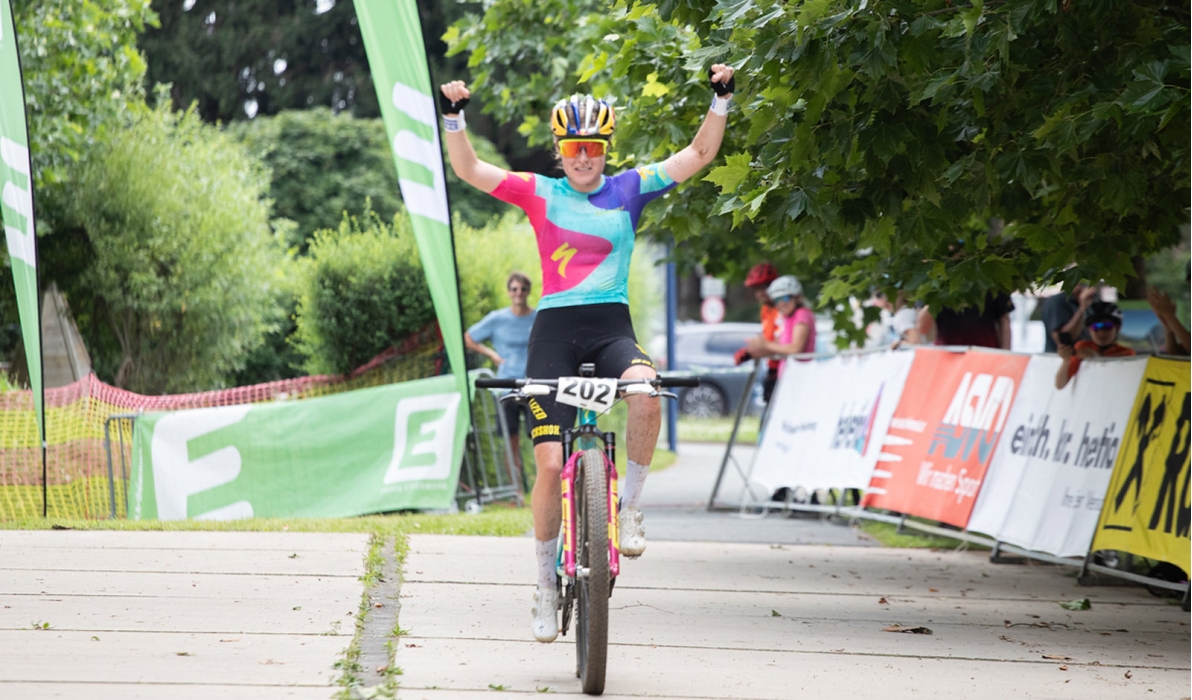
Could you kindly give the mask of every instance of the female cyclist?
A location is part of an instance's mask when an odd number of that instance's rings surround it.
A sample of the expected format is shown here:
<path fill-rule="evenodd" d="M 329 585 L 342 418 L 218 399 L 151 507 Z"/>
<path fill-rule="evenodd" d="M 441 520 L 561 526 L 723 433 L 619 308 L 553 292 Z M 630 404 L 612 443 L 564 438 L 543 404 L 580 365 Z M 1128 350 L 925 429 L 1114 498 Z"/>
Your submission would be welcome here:
<path fill-rule="evenodd" d="M 461 180 L 525 211 L 535 231 L 542 269 L 543 290 L 529 343 L 526 376 L 543 379 L 574 375 L 581 362 L 595 362 L 597 376 L 628 379 L 656 377 L 653 362 L 636 342 L 628 308 L 628 276 L 636 228 L 643 206 L 698 172 L 717 156 L 735 83 L 731 66 L 716 64 L 708 71 L 714 100 L 692 144 L 662 162 L 640 167 L 609 177 L 604 176 L 606 152 L 616 124 L 614 108 L 603 100 L 578 94 L 559 101 L 551 111 L 550 122 L 564 178 L 507 171 L 477 158 L 466 134 L 463 110 L 471 94 L 462 80 L 442 84 L 440 101 L 448 154 L 453 170 Z M 557 537 L 561 520 L 560 472 L 562 467 L 561 429 L 575 424 L 576 408 L 556 403 L 552 397 L 539 397 L 528 402 L 537 474 L 532 496 L 538 578 L 534 601 L 532 631 L 538 642 L 552 642 L 558 634 L 556 576 Z M 646 549 L 639 503 L 660 428 L 659 399 L 641 395 L 628 397 L 627 466 L 619 515 L 621 554 L 634 559 Z"/>

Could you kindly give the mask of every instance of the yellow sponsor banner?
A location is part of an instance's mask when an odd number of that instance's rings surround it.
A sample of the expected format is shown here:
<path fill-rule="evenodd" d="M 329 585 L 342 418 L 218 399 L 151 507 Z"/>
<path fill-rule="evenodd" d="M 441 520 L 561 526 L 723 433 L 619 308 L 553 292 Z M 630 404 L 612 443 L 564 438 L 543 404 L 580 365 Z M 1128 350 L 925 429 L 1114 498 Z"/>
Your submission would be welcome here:
<path fill-rule="evenodd" d="M 1190 368 L 1189 362 L 1150 358 L 1121 445 L 1092 546 L 1093 550 L 1114 549 L 1175 564 L 1187 572 L 1192 558 L 1192 543 L 1190 539 L 1189 460 L 1189 442 L 1192 396 L 1189 392 Z"/>

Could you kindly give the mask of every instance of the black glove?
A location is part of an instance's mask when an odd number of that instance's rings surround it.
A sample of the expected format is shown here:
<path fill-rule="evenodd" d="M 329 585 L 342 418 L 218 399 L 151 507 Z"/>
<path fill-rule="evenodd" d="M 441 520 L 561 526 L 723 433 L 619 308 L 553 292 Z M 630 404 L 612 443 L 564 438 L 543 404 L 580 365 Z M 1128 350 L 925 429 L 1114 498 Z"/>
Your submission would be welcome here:
<path fill-rule="evenodd" d="M 439 90 L 439 102 L 440 110 L 443 115 L 454 115 L 458 114 L 465 108 L 470 99 L 466 97 L 456 102 L 450 100 Z"/>
<path fill-rule="evenodd" d="M 711 88 L 717 95 L 722 97 L 735 92 L 735 74 L 729 78 L 727 84 L 713 81 L 711 79 L 713 75 L 713 71 L 710 67 L 708 70 Z"/>

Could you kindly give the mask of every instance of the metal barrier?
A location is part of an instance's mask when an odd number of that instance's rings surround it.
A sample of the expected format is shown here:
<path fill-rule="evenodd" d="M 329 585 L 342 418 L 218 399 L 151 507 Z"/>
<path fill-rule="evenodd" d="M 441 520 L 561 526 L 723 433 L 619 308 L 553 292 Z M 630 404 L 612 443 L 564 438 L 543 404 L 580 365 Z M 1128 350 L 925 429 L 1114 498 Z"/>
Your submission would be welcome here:
<path fill-rule="evenodd" d="M 500 392 L 489 390 L 476 392 L 472 403 L 473 419 L 467 437 L 456 500 L 467 512 L 477 512 L 486 504 L 507 499 L 519 506 L 524 505 L 526 477 L 524 464 L 513 454 L 508 427 L 499 399 Z M 493 377 L 490 370 L 480 370 L 475 377 Z"/>
<path fill-rule="evenodd" d="M 771 495 L 758 496 L 750 484 L 754 463 L 744 470 L 732 454 L 744 410 L 744 398 L 737 410 L 736 417 L 715 484 L 707 505 L 709 511 L 738 510 L 742 516 L 765 517 L 770 511 L 790 515 L 795 512 L 818 513 L 826 520 L 846 525 L 864 519 L 895 524 L 900 532 L 905 528 L 961 541 L 963 547 L 971 544 L 991 548 L 990 562 L 995 564 L 1018 563 L 1026 558 L 1079 569 L 1077 580 L 1081 585 L 1112 585 L 1089 574 L 1101 574 L 1125 582 L 1182 593 L 1182 609 L 1187 612 L 1192 606 L 1192 586 L 1187 582 L 1174 582 L 1134 573 L 1128 570 L 1134 557 L 1123 551 L 1127 565 L 1123 570 L 1094 562 L 1095 552 L 1090 549 L 1084 557 L 1062 557 L 1022 548 L 973 532 L 943 526 L 902 514 L 872 510 L 859 505 L 844 506 L 845 489 L 823 489 L 833 502 L 825 503 L 800 502 L 793 499 L 793 492 L 783 501 L 774 500 Z M 745 485 L 738 502 L 717 500 L 728 463 L 733 464 Z M 849 351 L 839 354 L 852 355 L 886 352 L 885 347 L 867 350 Z M 826 355 L 803 354 L 787 356 L 790 359 L 815 359 Z M 761 424 L 763 432 L 770 413 L 770 405 L 766 405 Z M 969 349 L 955 346 L 935 346 L 956 351 Z M 1188 360 L 1184 356 L 1169 359 Z M 1011 352 L 999 350 L 988 350 L 992 352 Z M 754 373 L 761 363 L 756 362 Z"/>
<path fill-rule="evenodd" d="M 140 414 L 136 413 L 111 414 L 104 420 L 104 447 L 106 456 L 109 493 L 110 519 L 116 519 L 120 514 L 118 505 L 123 505 L 123 516 L 127 516 L 127 498 L 128 464 L 131 460 L 132 434 L 135 423 Z M 112 446 L 112 422 L 117 423 L 116 429 L 118 437 L 118 450 L 120 466 L 120 482 L 122 490 L 121 498 L 117 500 L 117 493 Z"/>

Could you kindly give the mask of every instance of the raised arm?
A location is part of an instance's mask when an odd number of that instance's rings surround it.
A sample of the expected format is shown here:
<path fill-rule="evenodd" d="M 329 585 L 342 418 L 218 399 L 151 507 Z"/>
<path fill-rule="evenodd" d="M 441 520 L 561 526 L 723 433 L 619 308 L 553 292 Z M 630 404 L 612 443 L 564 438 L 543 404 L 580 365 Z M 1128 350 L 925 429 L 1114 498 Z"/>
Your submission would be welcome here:
<path fill-rule="evenodd" d="M 456 80 L 442 85 L 440 97 L 441 110 L 444 116 L 444 129 L 448 155 L 453 171 L 461 180 L 486 193 L 490 193 L 506 178 L 507 170 L 480 160 L 476 154 L 467 136 L 463 110 L 469 100 L 470 92 L 463 81 Z"/>
<path fill-rule="evenodd" d="M 734 69 L 724 64 L 714 64 L 710 70 L 710 81 L 714 94 L 713 103 L 705 117 L 704 121 L 691 144 L 669 158 L 664 163 L 664 168 L 668 176 L 676 182 L 683 182 L 716 159 L 725 132 L 728 104 L 732 97 L 732 92 L 735 88 Z"/>

